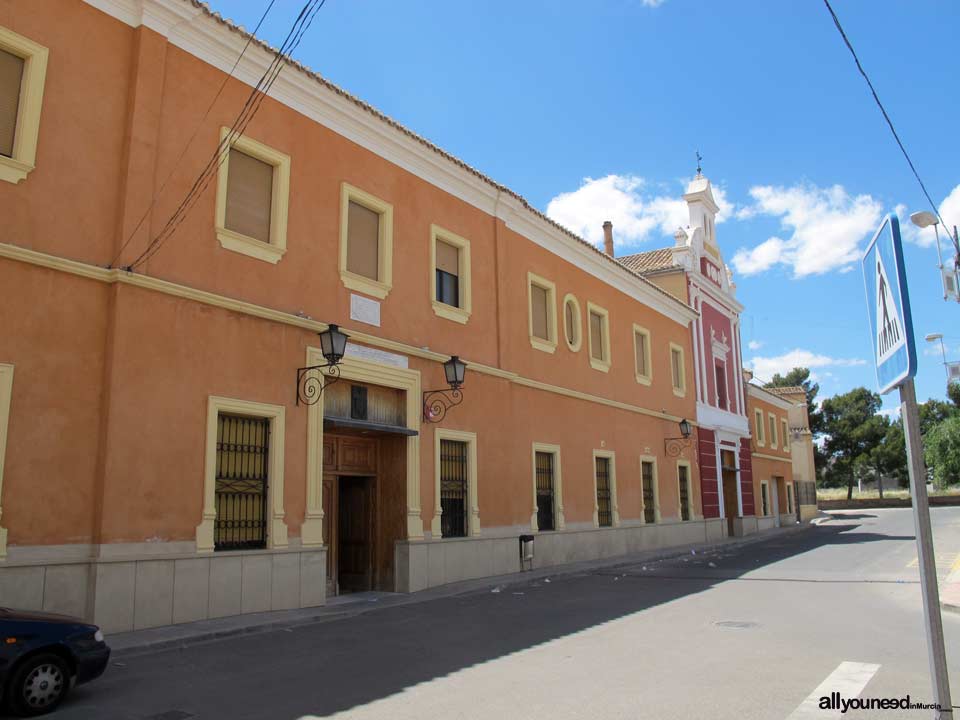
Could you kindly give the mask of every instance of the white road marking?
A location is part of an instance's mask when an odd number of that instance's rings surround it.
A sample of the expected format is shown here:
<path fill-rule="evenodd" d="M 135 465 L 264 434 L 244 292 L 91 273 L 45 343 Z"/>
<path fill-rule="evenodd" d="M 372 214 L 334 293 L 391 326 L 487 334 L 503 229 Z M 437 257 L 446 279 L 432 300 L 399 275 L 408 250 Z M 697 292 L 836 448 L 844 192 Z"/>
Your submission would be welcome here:
<path fill-rule="evenodd" d="M 788 716 L 787 720 L 805 720 L 809 718 L 816 718 L 820 720 L 843 717 L 840 710 L 825 710 L 820 708 L 820 699 L 825 696 L 829 697 L 831 692 L 838 692 L 841 698 L 848 699 L 858 697 L 863 689 L 880 668 L 880 664 L 873 664 L 845 661 L 840 664 L 795 710 L 792 714 Z"/>

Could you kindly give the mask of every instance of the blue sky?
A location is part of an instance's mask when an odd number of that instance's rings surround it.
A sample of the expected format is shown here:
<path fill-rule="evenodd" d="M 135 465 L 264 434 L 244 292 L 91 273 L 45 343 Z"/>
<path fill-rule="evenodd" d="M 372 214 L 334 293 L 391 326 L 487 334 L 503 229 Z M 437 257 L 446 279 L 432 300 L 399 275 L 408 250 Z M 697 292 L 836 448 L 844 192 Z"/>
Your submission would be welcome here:
<path fill-rule="evenodd" d="M 602 220 L 613 219 L 619 254 L 668 245 L 683 210 L 678 200 L 696 167 L 695 149 L 704 154 L 703 168 L 723 200 L 724 219 L 716 234 L 746 307 L 743 317 L 744 356 L 761 376 L 803 360 L 814 367 L 825 397 L 860 385 L 875 388 L 862 278 L 856 258 L 887 211 L 909 212 L 929 208 L 821 2 L 626 0 L 592 3 L 553 1 L 460 3 L 328 0 L 296 54 L 299 60 L 515 191 L 589 239 L 598 239 Z M 960 102 L 954 85 L 960 66 L 951 29 L 960 26 L 960 2 L 832 2 L 930 191 L 948 223 L 960 223 L 960 177 L 956 125 Z M 949 359 L 960 360 L 960 305 L 941 301 L 935 249 L 926 234 L 909 232 L 906 260 L 919 352 L 918 397 L 944 397 L 944 378 L 939 349 L 922 341 L 926 333 L 943 332 Z M 278 46 L 302 0 L 277 0 L 259 36 Z M 250 29 L 255 25 L 268 0 L 211 0 L 211 7 Z M 895 392 L 883 400 L 887 409 L 896 406 Z"/>

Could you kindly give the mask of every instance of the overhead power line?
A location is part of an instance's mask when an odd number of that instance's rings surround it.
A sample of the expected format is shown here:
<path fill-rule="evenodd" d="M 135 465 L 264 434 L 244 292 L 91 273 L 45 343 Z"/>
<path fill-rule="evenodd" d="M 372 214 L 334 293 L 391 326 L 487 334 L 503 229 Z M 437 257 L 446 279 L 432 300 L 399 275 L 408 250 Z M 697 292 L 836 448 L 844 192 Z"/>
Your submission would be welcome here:
<path fill-rule="evenodd" d="M 914 164 L 898 134 L 871 81 L 860 61 L 837 16 L 828 0 L 823 1 L 832 18 L 835 25 L 843 40 L 854 59 L 857 69 L 867 83 L 872 95 L 899 147 L 930 205 L 942 226 L 946 227 L 936 205 L 930 195 Z"/>
<path fill-rule="evenodd" d="M 292 52 L 296 49 L 317 13 L 327 0 L 307 0 L 290 29 L 280 48 L 276 51 L 272 60 L 242 106 L 236 118 L 183 199 L 162 228 L 141 253 L 127 266 L 127 270 L 133 270 L 154 256 L 168 239 L 173 236 L 215 176 L 236 138 L 240 136 L 255 116 Z"/>
<path fill-rule="evenodd" d="M 272 8 L 276 0 L 270 0 L 266 8 L 246 42 L 236 60 L 228 73 L 224 78 L 220 86 L 181 152 L 175 161 L 168 174 L 154 195 L 150 203 L 108 267 L 113 267 L 119 259 L 126 248 L 139 230 L 158 200 L 177 167 L 187 152 L 223 91 L 226 85 L 233 75 L 255 36 Z"/>

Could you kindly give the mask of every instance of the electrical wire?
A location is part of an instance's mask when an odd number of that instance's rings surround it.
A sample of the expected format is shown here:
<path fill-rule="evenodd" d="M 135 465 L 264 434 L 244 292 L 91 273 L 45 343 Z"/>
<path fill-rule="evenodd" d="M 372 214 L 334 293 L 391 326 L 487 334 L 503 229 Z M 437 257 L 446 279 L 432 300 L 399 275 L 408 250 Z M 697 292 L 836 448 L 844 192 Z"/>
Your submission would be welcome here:
<path fill-rule="evenodd" d="M 220 86 L 181 152 L 175 161 L 168 174 L 153 197 L 150 203 L 108 267 L 112 268 L 119 259 L 126 248 L 139 230 L 158 200 L 177 167 L 187 152 L 223 91 L 245 54 L 258 30 L 259 30 L 276 1 L 270 0 L 254 29 L 248 38 L 236 60 Z"/>
<path fill-rule="evenodd" d="M 162 228 L 144 250 L 126 269 L 132 270 L 141 265 L 155 255 L 166 241 L 175 233 L 199 198 L 207 188 L 227 155 L 235 139 L 241 135 L 255 116 L 291 54 L 295 50 L 326 0 L 308 0 L 304 5 L 279 49 L 248 97 L 234 121 L 184 198 Z"/>
<path fill-rule="evenodd" d="M 142 253 L 128 266 L 131 270 L 150 259 L 183 222 L 190 210 L 208 186 L 214 175 L 226 157 L 235 138 L 241 135 L 259 108 L 263 98 L 272 86 L 282 68 L 282 58 L 295 48 L 303 34 L 308 19 L 312 21 L 312 17 L 319 8 L 316 0 L 308 0 L 299 13 L 284 41 L 258 82 L 251 92 L 227 134 L 223 137 L 201 173 L 196 179 L 187 194 L 161 230 Z"/>
<path fill-rule="evenodd" d="M 873 97 L 909 166 L 921 188 L 923 193 L 941 224 L 945 228 L 947 227 L 940 215 L 938 208 L 932 199 L 914 164 L 898 134 L 871 81 L 864 69 L 835 12 L 830 4 L 829 0 L 824 0 L 825 5 L 831 16 L 835 25 L 854 60 L 857 68 L 869 87 Z"/>

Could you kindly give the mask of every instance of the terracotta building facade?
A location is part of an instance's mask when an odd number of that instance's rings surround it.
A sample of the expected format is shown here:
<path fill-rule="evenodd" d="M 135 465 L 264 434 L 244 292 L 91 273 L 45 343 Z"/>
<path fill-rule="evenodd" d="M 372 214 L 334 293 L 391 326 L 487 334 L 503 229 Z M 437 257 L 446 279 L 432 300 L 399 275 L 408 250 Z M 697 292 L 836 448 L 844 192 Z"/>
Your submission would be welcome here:
<path fill-rule="evenodd" d="M 743 466 L 750 429 L 740 366 L 736 304 L 712 241 L 697 229 L 675 250 L 703 269 L 683 296 L 559 227 L 513 193 L 298 64 L 287 63 L 253 118 L 237 132 L 237 116 L 275 53 L 201 6 L 188 0 L 52 0 L 0 4 L 0 351 L 0 604 L 71 613 L 118 631 L 245 613 L 322 605 L 331 594 L 369 589 L 407 591 L 520 570 L 520 536 L 535 536 L 532 564 L 539 567 L 716 539 L 729 531 L 724 522 L 755 514 L 756 487 Z M 301 371 L 326 363 L 320 336 L 336 324 L 348 337 L 337 380 L 318 392 L 329 371 Z M 453 396 L 443 367 L 454 355 L 467 364 L 459 402 L 445 409 L 425 401 L 434 389 Z M 692 210 L 714 213 L 708 183 L 687 193 Z"/>

